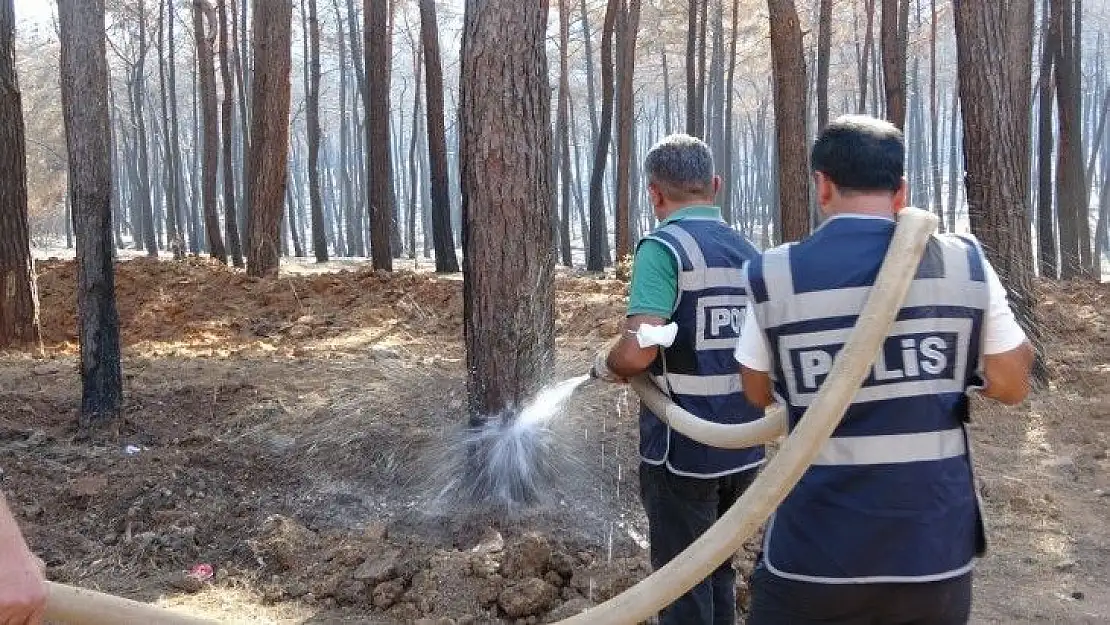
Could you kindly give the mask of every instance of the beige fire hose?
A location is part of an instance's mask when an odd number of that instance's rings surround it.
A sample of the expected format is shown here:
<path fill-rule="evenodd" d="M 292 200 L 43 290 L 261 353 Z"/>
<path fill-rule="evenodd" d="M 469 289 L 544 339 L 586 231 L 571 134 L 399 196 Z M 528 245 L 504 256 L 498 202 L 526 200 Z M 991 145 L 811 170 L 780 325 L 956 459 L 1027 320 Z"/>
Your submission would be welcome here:
<path fill-rule="evenodd" d="M 659 389 L 645 373 L 631 379 L 630 384 L 641 400 L 650 410 L 673 429 L 698 442 L 719 448 L 730 449 L 742 449 L 770 442 L 786 434 L 788 429 L 785 409 L 776 406 L 769 409 L 766 416 L 753 422 L 738 424 L 722 424 L 702 419 L 683 409 L 676 404 Z"/>
<path fill-rule="evenodd" d="M 673 602 L 706 577 L 742 547 L 744 542 L 761 526 L 802 476 L 838 425 L 855 394 L 868 375 L 872 364 L 891 328 L 908 291 L 929 239 L 937 224 L 937 218 L 927 211 L 907 208 L 900 212 L 894 237 L 867 302 L 847 343 L 836 357 L 831 373 L 794 431 L 739 500 L 704 534 L 676 558 L 631 588 L 597 607 L 560 622 L 564 625 L 599 625 L 634 624 L 645 620 Z"/>
<path fill-rule="evenodd" d="M 185 615 L 153 605 L 58 583 L 48 582 L 48 597 L 44 621 L 64 625 L 215 625 L 215 621 Z"/>

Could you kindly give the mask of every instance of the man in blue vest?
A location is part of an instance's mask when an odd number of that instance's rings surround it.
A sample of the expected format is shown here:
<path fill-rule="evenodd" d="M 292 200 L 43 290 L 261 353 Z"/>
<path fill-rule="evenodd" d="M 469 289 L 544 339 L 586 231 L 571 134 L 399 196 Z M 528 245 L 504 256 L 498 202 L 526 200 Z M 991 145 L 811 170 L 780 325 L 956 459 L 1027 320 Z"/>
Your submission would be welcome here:
<path fill-rule="evenodd" d="M 972 236 L 938 235 L 931 239 L 905 302 L 870 374 L 828 443 L 768 524 L 760 561 L 753 575 L 750 625 L 891 624 L 944 625 L 966 623 L 970 615 L 972 560 L 986 548 L 981 513 L 975 491 L 967 432 L 970 390 L 1012 405 L 1028 394 L 1032 349 L 1008 305 L 1005 291 L 978 243 Z M 892 240 L 895 216 L 905 203 L 903 134 L 889 123 L 866 117 L 841 117 L 822 132 L 811 152 L 818 202 L 828 220 L 807 240 L 767 251 L 748 265 L 746 276 L 751 302 L 736 352 L 746 396 L 758 407 L 784 402 L 793 429 L 829 373 L 834 359 L 854 327 Z"/>
<path fill-rule="evenodd" d="M 664 391 L 683 408 L 705 419 L 725 423 L 747 422 L 761 417 L 763 412 L 745 401 L 732 355 L 747 302 L 740 269 L 758 252 L 724 221 L 714 203 L 720 184 L 708 146 L 694 137 L 674 134 L 650 149 L 645 162 L 649 195 L 660 226 L 640 242 L 636 251 L 624 334 L 611 350 L 602 350 L 595 359 L 594 376 L 611 381 L 621 381 L 647 371 Z M 673 431 L 653 413 L 641 407 L 640 424 L 640 494 L 648 518 L 651 562 L 658 569 L 684 550 L 725 512 L 751 483 L 764 458 L 763 447 L 740 450 L 721 450 L 707 447 Z M 730 625 L 735 622 L 735 573 L 728 562 L 661 614 L 662 625 Z M 678 329 L 670 348 L 642 347 L 634 333 L 643 325 L 662 326 L 674 321 Z"/>

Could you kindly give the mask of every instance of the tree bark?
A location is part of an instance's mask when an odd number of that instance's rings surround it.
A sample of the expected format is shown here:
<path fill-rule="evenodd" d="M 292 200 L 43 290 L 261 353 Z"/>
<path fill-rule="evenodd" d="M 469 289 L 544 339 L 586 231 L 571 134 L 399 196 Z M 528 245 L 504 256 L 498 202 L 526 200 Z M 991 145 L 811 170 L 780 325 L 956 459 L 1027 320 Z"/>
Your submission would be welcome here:
<path fill-rule="evenodd" d="M 424 48 L 425 76 L 427 99 L 427 126 L 432 204 L 432 233 L 435 249 L 436 271 L 440 273 L 455 273 L 459 269 L 454 243 L 454 236 L 452 231 L 450 193 L 445 126 L 442 65 L 434 0 L 420 0 L 421 32 Z"/>
<path fill-rule="evenodd" d="M 31 343 L 39 340 L 38 312 L 33 263 L 30 250 L 25 130 L 22 107 L 22 100 L 15 64 L 15 28 L 14 5 L 12 0 L 0 0 L 0 145 L 5 146 L 0 152 L 0 348 Z"/>
<path fill-rule="evenodd" d="M 219 0 L 219 55 L 221 78 L 223 85 L 223 100 L 221 104 L 221 115 L 223 191 L 225 218 L 225 234 L 234 266 L 240 268 L 244 266 L 242 247 L 239 236 L 236 195 L 233 132 L 233 117 L 236 104 L 234 95 L 236 87 L 230 61 L 230 42 L 227 3 L 234 0 Z"/>
<path fill-rule="evenodd" d="M 176 261 L 184 257 L 184 246 L 179 225 L 179 195 L 178 186 L 177 149 L 175 133 L 171 126 L 176 120 L 171 121 L 169 100 L 177 96 L 167 85 L 167 64 L 172 67 L 176 62 L 173 52 L 172 31 L 174 18 L 172 7 L 167 7 L 167 3 L 159 3 L 159 15 L 157 39 L 160 107 L 163 122 L 161 126 L 164 147 L 162 160 L 165 196 L 167 232 L 168 244 Z M 166 38 L 167 25 L 170 30 L 170 52 L 167 60 L 166 51 Z"/>
<path fill-rule="evenodd" d="M 107 103 L 109 73 L 106 55 L 104 0 L 58 0 L 62 105 L 68 153 L 69 191 L 75 219 L 77 255 L 77 296 L 81 354 L 82 400 L 79 424 L 84 428 L 112 422 L 119 413 L 122 402 L 122 378 L 120 358 L 119 316 L 116 306 L 110 208 L 110 197 L 112 193 L 110 119 Z"/>
<path fill-rule="evenodd" d="M 940 129 L 939 106 L 937 87 L 937 41 L 938 13 L 936 7 L 936 0 L 931 0 L 930 57 L 930 89 L 929 93 L 930 119 L 930 145 L 933 209 L 938 217 L 938 230 L 943 233 L 945 229 L 942 199 L 942 182 L 940 152 Z"/>
<path fill-rule="evenodd" d="M 214 9 L 208 0 L 194 0 L 194 31 L 196 40 L 201 102 L 201 120 L 203 136 L 203 157 L 201 177 L 201 190 L 205 231 L 211 256 L 226 265 L 227 256 L 217 214 L 217 172 L 219 160 L 218 109 L 215 78 L 214 51 L 215 34 L 217 27 Z"/>
<path fill-rule="evenodd" d="M 590 213 L 590 229 L 589 252 L 587 256 L 587 269 L 591 271 L 601 271 L 610 264 L 608 241 L 608 232 L 604 199 L 604 177 L 612 134 L 612 125 L 614 92 L 613 75 L 613 37 L 617 15 L 620 10 L 620 0 L 608 0 L 602 34 L 601 53 L 602 107 L 599 135 L 595 147 L 593 166 L 590 179 L 589 207 Z"/>
<path fill-rule="evenodd" d="M 466 5 L 462 45 L 460 123 L 464 265 L 464 318 L 467 353 L 469 413 L 472 425 L 484 422 L 487 418 L 521 406 L 547 380 L 553 364 L 554 321 L 552 232 L 550 226 L 550 93 L 546 55 L 547 4 L 502 0 L 487 0 L 478 12 L 476 2 Z"/>
<path fill-rule="evenodd" d="M 1084 257 L 1089 254 L 1089 238 L 1083 236 L 1083 225 L 1087 222 L 1086 185 L 1083 167 L 1080 87 L 1080 77 L 1076 70 L 1081 47 L 1075 36 L 1076 23 L 1072 0 L 1052 0 L 1051 5 L 1053 27 L 1055 31 L 1055 83 L 1059 123 L 1056 174 L 1057 205 L 1060 233 L 1061 277 L 1065 279 L 1077 278 L 1085 273 Z"/>
<path fill-rule="evenodd" d="M 311 208 L 311 224 L 313 239 L 313 249 L 317 263 L 328 262 L 327 242 L 324 230 L 323 209 L 320 188 L 319 162 L 321 125 L 320 120 L 320 95 L 321 73 L 320 48 L 320 31 L 318 19 L 317 0 L 307 0 L 309 53 L 309 76 L 306 100 L 307 109 L 306 114 L 307 128 L 309 189 Z M 340 47 L 344 45 L 340 36 Z"/>
<path fill-rule="evenodd" d="M 874 12 L 876 0 L 865 0 L 865 16 L 866 22 L 864 40 L 859 69 L 859 104 L 857 112 L 861 114 L 866 113 L 869 82 L 869 72 L 872 62 L 871 57 L 874 53 Z"/>
<path fill-rule="evenodd" d="M 725 221 L 730 225 L 734 223 L 734 191 L 735 183 L 738 179 L 733 175 L 734 149 L 734 81 L 736 65 L 736 53 L 738 37 L 739 6 L 739 0 L 733 0 L 732 7 L 732 28 L 728 59 L 729 60 L 725 91 L 726 108 L 725 113 L 724 161 L 722 189 L 724 195 L 722 203 L 722 215 Z"/>
<path fill-rule="evenodd" d="M 390 43 L 388 27 L 388 2 L 370 2 L 364 13 L 365 67 L 375 69 L 367 76 L 365 97 L 368 156 L 368 210 L 371 232 L 371 251 L 373 267 L 378 270 L 392 271 L 392 245 L 393 229 L 392 158 L 390 142 L 390 114 L 389 110 L 390 88 Z"/>
<path fill-rule="evenodd" d="M 966 183 L 971 226 L 1007 289 L 1017 318 L 1029 337 L 1037 345 L 1039 336 L 1035 320 L 1035 300 L 1027 196 L 1029 169 L 1027 159 L 1029 139 L 1033 0 L 1000 0 L 993 2 L 958 0 L 954 6 L 958 56 L 960 100 L 963 111 Z M 981 62 L 989 54 L 998 61 L 991 63 Z"/>
<path fill-rule="evenodd" d="M 567 5 L 568 0 L 558 0 L 559 18 L 559 42 L 560 55 L 559 88 L 556 119 L 556 133 L 559 144 L 559 156 L 560 208 L 561 215 L 559 237 L 559 248 L 561 261 L 564 266 L 569 267 L 573 266 L 572 257 L 570 228 L 571 194 L 571 159 L 568 122 L 570 101 L 569 84 L 568 48 L 569 44 L 569 9 Z"/>
<path fill-rule="evenodd" d="M 882 62 L 886 103 L 887 119 L 901 129 L 905 128 L 907 104 L 906 89 L 906 62 L 909 0 L 882 0 L 881 27 L 882 51 Z"/>
<path fill-rule="evenodd" d="M 249 162 L 249 223 L 248 274 L 258 277 L 276 276 L 280 261 L 281 228 L 288 168 L 292 11 L 292 0 L 256 0 L 253 9 L 253 66 L 250 157 Z"/>
<path fill-rule="evenodd" d="M 806 146 L 806 113 L 804 103 L 806 99 L 806 71 L 800 24 L 793 0 L 768 0 L 774 83 L 774 100 L 779 189 L 779 210 L 781 229 L 776 234 L 780 242 L 798 241 L 809 233 L 809 187 L 808 158 Z"/>
<path fill-rule="evenodd" d="M 817 127 L 818 133 L 827 126 L 829 117 L 828 92 L 829 72 L 832 28 L 832 16 L 833 0 L 820 0 L 818 23 L 817 66 L 817 82 L 816 89 L 817 111 Z"/>
<path fill-rule="evenodd" d="M 701 106 L 697 98 L 697 68 L 696 61 L 697 57 L 698 9 L 703 0 L 688 0 L 688 23 L 685 61 L 686 77 L 686 134 L 694 136 L 698 134 L 698 112 Z"/>
<path fill-rule="evenodd" d="M 621 76 L 619 98 L 621 105 L 618 114 L 618 138 L 617 187 L 618 196 L 615 219 L 616 253 L 617 259 L 622 260 L 631 253 L 633 243 L 630 234 L 630 218 L 629 209 L 631 201 L 631 194 L 639 190 L 630 188 L 629 181 L 633 158 L 632 149 L 632 134 L 634 130 L 633 78 L 635 70 L 635 53 L 641 6 L 640 0 L 629 0 L 628 11 L 624 24 L 625 28 L 622 37 L 622 51 Z"/>
<path fill-rule="evenodd" d="M 149 46 L 146 35 L 146 23 L 145 0 L 138 0 L 137 6 L 138 38 L 137 42 L 138 58 L 133 68 L 133 75 L 129 91 L 133 127 L 135 131 L 135 141 L 137 177 L 136 182 L 138 195 L 135 207 L 138 211 L 139 231 L 138 236 L 142 237 L 142 245 L 148 256 L 158 257 L 158 249 L 154 224 L 149 167 L 149 154 L 143 105 L 143 97 L 145 90 L 145 62 Z"/>
<path fill-rule="evenodd" d="M 1057 252 L 1055 222 L 1052 155 L 1055 140 L 1053 119 L 1054 107 L 1054 86 L 1053 77 L 1057 30 L 1046 12 L 1038 93 L 1038 133 L 1037 160 L 1038 164 L 1037 225 L 1038 256 L 1039 272 L 1042 278 L 1054 280 L 1058 278 Z"/>

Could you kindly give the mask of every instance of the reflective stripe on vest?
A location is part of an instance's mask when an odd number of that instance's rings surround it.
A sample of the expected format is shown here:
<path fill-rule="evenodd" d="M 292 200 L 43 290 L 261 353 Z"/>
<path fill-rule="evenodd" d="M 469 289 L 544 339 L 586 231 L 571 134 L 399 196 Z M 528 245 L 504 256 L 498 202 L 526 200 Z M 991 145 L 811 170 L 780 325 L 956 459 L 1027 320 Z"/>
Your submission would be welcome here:
<path fill-rule="evenodd" d="M 989 304 L 981 251 L 973 240 L 943 234 L 932 239 L 899 316 L 844 418 L 811 467 L 779 507 L 765 537 L 764 561 L 771 573 L 793 580 L 821 583 L 927 582 L 966 574 L 980 545 L 982 530 L 963 419 L 967 410 L 966 390 L 977 381 L 983 316 Z M 776 395 L 787 404 L 792 429 L 826 380 L 865 303 L 893 233 L 893 223 L 857 220 L 832 220 L 805 241 L 765 252 L 750 268 L 747 277 L 757 320 L 771 347 L 775 363 L 773 374 Z"/>
<path fill-rule="evenodd" d="M 762 411 L 754 408 L 744 398 L 733 353 L 748 303 L 747 293 L 743 287 L 742 265 L 759 253 L 737 233 L 719 220 L 685 219 L 662 227 L 646 237 L 665 246 L 674 255 L 678 269 L 678 295 L 671 319 L 680 326 L 674 345 L 663 351 L 651 367 L 652 378 L 676 403 L 699 417 L 721 423 L 749 422 L 762 416 Z M 760 465 L 764 460 L 762 447 L 743 450 L 724 450 L 707 447 L 673 431 L 646 408 L 641 407 L 641 456 L 646 463 L 666 465 L 674 474 L 696 477 L 714 477 L 742 471 Z"/>

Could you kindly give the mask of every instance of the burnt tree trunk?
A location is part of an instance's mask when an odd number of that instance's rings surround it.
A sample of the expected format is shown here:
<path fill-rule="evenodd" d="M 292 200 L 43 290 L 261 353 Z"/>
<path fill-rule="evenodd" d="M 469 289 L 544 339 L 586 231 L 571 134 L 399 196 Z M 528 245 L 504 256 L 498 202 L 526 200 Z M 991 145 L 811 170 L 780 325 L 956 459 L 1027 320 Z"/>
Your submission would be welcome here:
<path fill-rule="evenodd" d="M 104 0 L 58 0 L 62 107 L 68 154 L 69 195 L 73 206 L 76 240 L 78 318 L 81 356 L 82 400 L 79 423 L 83 428 L 111 422 L 118 416 L 122 402 L 122 380 L 120 351 L 119 318 L 115 297 L 110 201 L 112 191 L 110 114 L 108 108 L 109 71 L 106 55 Z"/>
<path fill-rule="evenodd" d="M 1085 273 L 1084 247 L 1089 251 L 1089 237 L 1084 237 L 1084 225 L 1087 221 L 1086 191 L 1087 187 L 1083 165 L 1081 104 L 1080 99 L 1081 92 L 1080 77 L 1077 70 L 1081 48 L 1075 34 L 1077 18 L 1073 11 L 1073 0 L 1052 0 L 1051 8 L 1055 45 L 1054 73 L 1059 126 L 1056 170 L 1057 214 L 1059 222 L 1061 277 L 1065 279 L 1080 277 Z"/>
<path fill-rule="evenodd" d="M 621 75 L 619 94 L 620 107 L 617 127 L 618 139 L 616 183 L 618 196 L 615 216 L 616 258 L 620 261 L 631 253 L 633 243 L 630 236 L 629 209 L 631 201 L 631 194 L 640 191 L 629 186 L 630 170 L 634 158 L 632 152 L 632 135 L 634 129 L 633 77 L 635 69 L 635 52 L 641 5 L 640 0 L 629 0 L 628 10 L 621 39 L 622 49 Z"/>
<path fill-rule="evenodd" d="M 734 189 L 738 178 L 733 175 L 734 149 L 734 99 L 733 94 L 736 63 L 736 53 L 738 37 L 739 0 L 733 0 L 732 7 L 732 27 L 725 92 L 726 108 L 725 106 L 724 165 L 722 172 L 722 191 L 724 196 L 721 202 L 723 219 L 730 225 L 734 223 Z"/>
<path fill-rule="evenodd" d="M 424 48 L 425 76 L 427 99 L 427 125 L 432 206 L 432 235 L 435 248 L 436 271 L 442 273 L 455 273 L 459 268 L 454 244 L 451 220 L 451 206 L 449 190 L 449 171 L 447 158 L 442 67 L 434 0 L 420 0 L 421 22 L 421 32 Z"/>
<path fill-rule="evenodd" d="M 833 4 L 832 0 L 820 0 L 818 27 L 816 92 L 817 108 L 817 127 L 818 133 L 827 126 L 829 117 L 828 90 L 832 26 L 832 12 Z M 735 42 L 732 48 L 735 49 Z"/>
<path fill-rule="evenodd" d="M 221 106 L 221 114 L 223 193 L 225 217 L 225 234 L 234 266 L 240 268 L 244 267 L 243 255 L 238 226 L 234 159 L 233 126 L 233 117 L 236 105 L 235 94 L 236 87 L 230 59 L 231 54 L 227 3 L 231 0 L 219 0 L 219 55 L 221 78 L 223 85 L 223 100 Z"/>
<path fill-rule="evenodd" d="M 806 146 L 806 71 L 800 24 L 793 0 L 768 0 L 773 67 L 775 120 L 778 172 L 780 231 L 776 233 L 779 242 L 798 241 L 809 233 L 809 187 L 808 158 Z"/>
<path fill-rule="evenodd" d="M 22 101 L 15 64 L 15 30 L 14 5 L 12 0 L 0 0 L 0 145 L 5 146 L 0 152 L 0 348 L 30 343 L 39 339 L 38 316 L 33 264 L 30 252 L 26 155 Z"/>
<path fill-rule="evenodd" d="M 900 129 L 905 128 L 907 106 L 906 87 L 908 16 L 909 0 L 882 0 L 881 20 L 882 64 L 886 102 L 886 118 Z"/>
<path fill-rule="evenodd" d="M 253 9 L 253 66 L 249 168 L 249 222 L 248 273 L 257 277 L 277 275 L 280 259 L 281 229 L 288 169 L 292 11 L 292 0 L 256 0 Z"/>
<path fill-rule="evenodd" d="M 317 263 L 328 262 L 327 240 L 325 235 L 319 171 L 321 126 L 320 121 L 320 95 L 321 73 L 320 48 L 320 31 L 318 19 L 317 0 L 307 0 L 308 17 L 309 65 L 308 91 L 306 95 L 306 113 L 307 129 L 309 190 L 311 207 L 311 224 L 314 252 Z M 340 36 L 340 47 L 344 45 Z"/>
<path fill-rule="evenodd" d="M 545 382 L 553 364 L 554 324 L 552 231 L 550 227 L 550 93 L 546 52 L 547 4 L 502 0 L 487 0 L 479 13 L 474 2 L 467 5 L 463 28 L 460 109 L 460 135 L 464 264 L 464 323 L 467 352 L 469 413 L 472 425 L 523 403 Z"/>
<path fill-rule="evenodd" d="M 1037 200 L 1037 231 L 1039 272 L 1041 277 L 1054 280 L 1058 278 L 1057 252 L 1055 222 L 1052 155 L 1055 140 L 1053 119 L 1055 90 L 1053 78 L 1056 29 L 1046 13 L 1038 91 Z"/>
<path fill-rule="evenodd" d="M 602 108 L 599 135 L 595 147 L 593 166 L 591 173 L 589 196 L 590 228 L 589 251 L 587 255 L 587 269 L 591 271 L 601 271 L 610 264 L 608 238 L 608 231 L 604 199 L 604 177 L 612 134 L 612 123 L 614 103 L 613 57 L 613 38 L 617 14 L 620 10 L 620 0 L 608 0 L 602 35 L 601 52 Z"/>
<path fill-rule="evenodd" d="M 698 11 L 699 6 L 703 0 L 688 0 L 688 17 L 685 61 L 686 79 L 686 125 L 685 132 L 689 135 L 698 135 L 698 118 L 701 105 L 697 98 L 697 68 L 696 61 L 697 57 Z"/>
<path fill-rule="evenodd" d="M 389 3 L 384 1 L 369 2 L 364 13 L 365 65 L 368 75 L 366 82 L 365 103 L 366 107 L 368 212 L 371 232 L 371 252 L 373 268 L 392 272 L 393 251 L 392 246 L 393 230 L 392 156 L 390 146 L 390 72 Z"/>
<path fill-rule="evenodd" d="M 201 102 L 201 121 L 203 137 L 203 152 L 201 178 L 201 193 L 203 209 L 204 228 L 210 255 L 226 265 L 227 256 L 217 214 L 217 178 L 219 158 L 218 105 L 216 90 L 214 55 L 214 43 L 217 26 L 213 7 L 208 0 L 194 0 L 194 28 L 197 50 L 197 61 L 199 65 L 199 86 Z"/>
<path fill-rule="evenodd" d="M 573 266 L 570 229 L 571 191 L 571 172 L 570 165 L 571 159 L 568 122 L 570 101 L 569 86 L 568 48 L 569 42 L 569 9 L 566 0 L 559 0 L 559 42 L 560 56 L 559 89 L 556 119 L 556 139 L 559 143 L 559 169 L 560 197 L 559 206 L 561 214 L 559 230 L 559 249 L 561 262 L 565 267 Z"/>
<path fill-rule="evenodd" d="M 1007 290 L 1018 320 L 1033 343 L 1039 343 L 1034 311 L 1035 301 L 1027 193 L 1029 174 L 1027 159 L 1029 141 L 1033 0 L 1000 0 L 993 2 L 959 0 L 954 5 L 958 56 L 960 100 L 963 116 L 967 197 L 972 230 L 978 237 Z M 998 62 L 983 63 L 986 54 L 994 55 Z"/>

